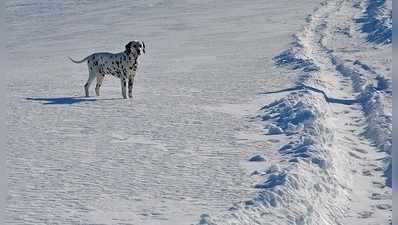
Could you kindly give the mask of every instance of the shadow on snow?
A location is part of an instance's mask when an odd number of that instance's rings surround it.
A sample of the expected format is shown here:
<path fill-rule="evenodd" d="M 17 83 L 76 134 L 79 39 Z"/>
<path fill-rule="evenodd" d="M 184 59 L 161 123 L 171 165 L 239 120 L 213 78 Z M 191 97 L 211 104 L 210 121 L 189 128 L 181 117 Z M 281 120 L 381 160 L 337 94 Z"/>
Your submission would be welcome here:
<path fill-rule="evenodd" d="M 370 43 L 371 42 L 378 44 L 388 44 L 392 43 L 392 10 L 388 11 L 385 8 L 386 0 L 368 0 L 368 5 L 364 14 L 361 18 L 357 19 L 356 18 L 356 22 L 362 24 L 361 31 L 368 34 L 367 39 Z M 387 11 L 386 15 L 383 15 L 383 11 Z"/>
<path fill-rule="evenodd" d="M 308 90 L 320 93 L 324 96 L 325 100 L 329 103 L 334 103 L 338 104 L 351 105 L 356 103 L 360 103 L 358 99 L 339 99 L 327 96 L 325 92 L 323 91 L 307 85 L 302 84 L 294 87 L 280 90 L 276 91 L 262 92 L 258 94 L 271 94 L 284 92 L 300 90 Z"/>
<path fill-rule="evenodd" d="M 113 100 L 122 99 L 120 98 L 116 98 L 102 99 L 98 99 L 83 97 L 59 97 L 55 98 L 26 98 L 26 100 L 34 101 L 38 101 L 43 102 L 43 105 L 69 105 L 84 102 L 91 102 L 109 100 Z"/>

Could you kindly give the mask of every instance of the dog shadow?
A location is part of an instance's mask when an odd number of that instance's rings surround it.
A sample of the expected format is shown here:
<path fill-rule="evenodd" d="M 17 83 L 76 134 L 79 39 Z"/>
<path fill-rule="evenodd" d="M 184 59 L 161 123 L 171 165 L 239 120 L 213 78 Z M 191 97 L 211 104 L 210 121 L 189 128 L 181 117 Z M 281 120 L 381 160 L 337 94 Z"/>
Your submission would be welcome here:
<path fill-rule="evenodd" d="M 33 101 L 37 101 L 42 102 L 43 105 L 69 105 L 76 104 L 84 102 L 94 102 L 99 101 L 116 100 L 123 99 L 121 98 L 113 98 L 103 99 L 99 99 L 84 97 L 58 97 L 56 98 L 26 98 L 26 100 Z"/>

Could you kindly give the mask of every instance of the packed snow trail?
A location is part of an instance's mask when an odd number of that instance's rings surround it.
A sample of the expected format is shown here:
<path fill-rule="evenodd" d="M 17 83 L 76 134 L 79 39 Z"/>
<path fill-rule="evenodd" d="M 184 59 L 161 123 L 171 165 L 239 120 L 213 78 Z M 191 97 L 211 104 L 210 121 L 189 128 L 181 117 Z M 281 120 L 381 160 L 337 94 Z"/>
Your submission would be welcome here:
<path fill-rule="evenodd" d="M 284 1 L 222 1 L 158 0 L 140 1 L 120 0 L 116 1 L 38 0 L 16 0 L 7 2 L 8 42 L 7 94 L 8 110 L 7 117 L 8 139 L 7 163 L 9 192 L 6 211 L 8 224 L 98 224 L 183 225 L 196 223 L 202 213 L 222 214 L 231 204 L 253 196 L 254 192 L 246 166 L 248 157 L 267 146 L 278 146 L 277 140 L 265 141 L 266 137 L 255 134 L 243 112 L 256 109 L 250 103 L 261 88 L 282 88 L 293 83 L 293 75 L 281 74 L 273 69 L 272 57 L 286 47 L 291 35 L 301 27 L 304 18 L 318 2 L 317 0 Z M 101 97 L 83 98 L 83 85 L 87 78 L 87 66 L 70 63 L 68 56 L 81 58 L 98 51 L 118 52 L 123 50 L 126 43 L 134 39 L 145 40 L 147 53 L 142 57 L 136 78 L 133 100 L 122 100 L 120 93 L 120 82 L 114 78 L 105 78 Z"/>
<path fill-rule="evenodd" d="M 254 187 L 259 189 L 256 197 L 236 204 L 221 218 L 206 218 L 209 224 L 275 224 L 304 225 L 317 224 L 322 225 L 339 224 L 392 224 L 391 167 L 391 125 L 391 47 L 389 39 L 391 2 L 387 1 L 380 5 L 371 1 L 324 1 L 308 18 L 302 33 L 297 34 L 291 48 L 283 52 L 275 58 L 276 64 L 299 73 L 301 78 L 296 87 L 280 90 L 262 92 L 263 94 L 289 92 L 286 97 L 272 102 L 261 108 L 257 122 L 265 123 L 266 132 L 274 139 L 276 135 L 287 143 L 277 149 L 267 148 L 263 151 L 264 158 L 270 158 L 267 167 L 253 171 Z M 369 10 L 383 13 L 374 15 L 380 27 L 376 28 L 370 39 L 360 32 L 360 28 L 366 20 L 361 19 Z M 331 102 L 329 96 L 341 101 Z M 276 149 L 280 155 L 280 158 L 274 156 Z M 265 103 L 271 101 L 264 96 Z M 375 5 L 381 9 L 372 10 Z M 373 60 L 373 64 L 365 63 Z"/>

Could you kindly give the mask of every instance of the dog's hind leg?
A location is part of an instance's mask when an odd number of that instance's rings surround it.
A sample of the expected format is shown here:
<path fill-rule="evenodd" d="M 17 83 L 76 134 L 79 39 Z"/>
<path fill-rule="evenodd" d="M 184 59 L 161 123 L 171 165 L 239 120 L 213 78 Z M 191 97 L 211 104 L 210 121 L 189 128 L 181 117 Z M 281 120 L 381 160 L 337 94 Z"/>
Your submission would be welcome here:
<path fill-rule="evenodd" d="M 89 77 L 87 81 L 84 86 L 85 92 L 85 96 L 88 97 L 89 97 L 89 88 L 94 79 L 95 79 L 96 75 L 93 71 L 90 71 L 89 73 Z"/>
<path fill-rule="evenodd" d="M 103 74 L 99 74 L 98 76 L 97 74 L 97 83 L 95 89 L 96 95 L 99 96 L 100 96 L 100 88 L 102 84 L 104 77 L 104 75 Z"/>
<path fill-rule="evenodd" d="M 121 78 L 121 85 L 122 95 L 124 99 L 127 99 L 126 90 L 126 78 Z"/>

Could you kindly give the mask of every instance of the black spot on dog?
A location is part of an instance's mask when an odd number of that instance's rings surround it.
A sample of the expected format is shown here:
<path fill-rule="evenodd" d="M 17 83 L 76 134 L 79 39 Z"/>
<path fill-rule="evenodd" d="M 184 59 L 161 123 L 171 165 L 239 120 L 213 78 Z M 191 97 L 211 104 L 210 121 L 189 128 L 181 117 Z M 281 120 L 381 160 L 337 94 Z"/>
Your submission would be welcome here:
<path fill-rule="evenodd" d="M 131 52 L 131 48 L 132 42 L 130 42 L 126 45 L 125 46 L 125 51 L 127 54 L 128 56 Z"/>

